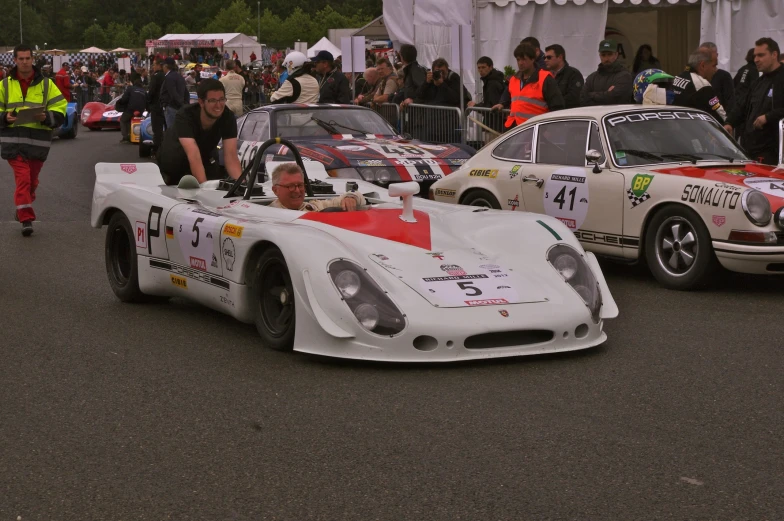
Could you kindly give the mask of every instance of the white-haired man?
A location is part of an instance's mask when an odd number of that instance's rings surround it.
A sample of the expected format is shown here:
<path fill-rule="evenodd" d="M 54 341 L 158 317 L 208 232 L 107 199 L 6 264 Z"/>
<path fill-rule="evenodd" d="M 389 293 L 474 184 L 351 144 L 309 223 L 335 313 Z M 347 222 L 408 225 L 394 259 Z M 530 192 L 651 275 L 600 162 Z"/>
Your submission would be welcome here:
<path fill-rule="evenodd" d="M 272 184 L 272 190 L 278 198 L 269 205 L 271 207 L 302 211 L 319 211 L 329 208 L 341 208 L 345 211 L 352 211 L 365 204 L 365 199 L 361 194 L 352 192 L 343 194 L 341 196 L 329 199 L 313 200 L 305 203 L 305 196 L 306 192 L 303 173 L 296 163 L 285 163 L 276 167 L 271 174 Z"/>

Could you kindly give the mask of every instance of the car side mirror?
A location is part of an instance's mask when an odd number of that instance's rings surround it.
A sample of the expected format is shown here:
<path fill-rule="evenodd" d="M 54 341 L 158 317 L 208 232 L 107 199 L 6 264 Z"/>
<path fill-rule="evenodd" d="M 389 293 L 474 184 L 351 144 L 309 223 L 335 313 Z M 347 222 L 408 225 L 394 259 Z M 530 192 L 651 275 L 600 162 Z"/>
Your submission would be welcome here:
<path fill-rule="evenodd" d="M 595 173 L 601 173 L 602 169 L 599 166 L 599 162 L 601 159 L 601 153 L 594 149 L 591 149 L 587 151 L 585 158 L 589 164 L 593 163 L 594 166 L 592 172 Z"/>

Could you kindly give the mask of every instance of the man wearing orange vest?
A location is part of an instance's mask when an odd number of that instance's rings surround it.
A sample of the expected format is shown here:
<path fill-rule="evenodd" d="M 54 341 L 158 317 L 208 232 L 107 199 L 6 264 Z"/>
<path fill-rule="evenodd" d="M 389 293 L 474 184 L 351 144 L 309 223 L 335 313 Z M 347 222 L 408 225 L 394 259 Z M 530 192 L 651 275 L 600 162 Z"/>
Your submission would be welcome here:
<path fill-rule="evenodd" d="M 492 110 L 496 111 L 506 108 L 510 108 L 511 112 L 505 123 L 505 127 L 509 129 L 521 124 L 530 118 L 548 112 L 565 108 L 565 103 L 557 83 L 550 72 L 539 68 L 535 64 L 536 50 L 530 43 L 521 43 L 514 51 L 519 70 L 510 80 L 508 88 L 502 96 L 499 104 L 493 106 Z"/>

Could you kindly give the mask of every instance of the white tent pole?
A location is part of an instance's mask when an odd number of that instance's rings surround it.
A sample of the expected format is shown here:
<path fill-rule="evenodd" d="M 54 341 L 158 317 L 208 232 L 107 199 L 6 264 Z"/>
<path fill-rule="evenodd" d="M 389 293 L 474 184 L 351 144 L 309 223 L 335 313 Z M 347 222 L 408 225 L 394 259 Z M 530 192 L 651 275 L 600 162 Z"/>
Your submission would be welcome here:
<path fill-rule="evenodd" d="M 466 140 L 465 126 L 465 109 L 464 111 L 465 104 L 464 93 L 465 89 L 464 85 L 463 66 L 463 55 L 462 51 L 463 41 L 463 27 L 461 24 L 458 28 L 458 60 L 459 64 L 458 65 L 460 80 L 460 123 L 461 143 L 465 144 Z"/>

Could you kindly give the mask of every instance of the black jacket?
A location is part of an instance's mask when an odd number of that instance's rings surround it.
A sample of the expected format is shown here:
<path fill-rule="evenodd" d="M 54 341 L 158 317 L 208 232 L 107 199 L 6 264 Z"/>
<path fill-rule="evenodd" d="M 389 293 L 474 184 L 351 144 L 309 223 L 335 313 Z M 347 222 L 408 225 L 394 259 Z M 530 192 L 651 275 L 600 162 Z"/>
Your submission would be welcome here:
<path fill-rule="evenodd" d="M 335 68 L 325 77 L 317 76 L 320 87 L 319 103 L 330 103 L 347 104 L 351 103 L 351 96 L 349 83 L 345 75 L 341 73 L 339 69 Z"/>
<path fill-rule="evenodd" d="M 581 92 L 580 101 L 581 106 L 607 105 L 631 103 L 633 90 L 633 79 L 630 72 L 619 62 L 617 61 L 608 66 L 599 65 L 597 70 L 588 76 Z M 610 86 L 614 87 L 612 91 L 609 91 Z"/>
<path fill-rule="evenodd" d="M 421 85 L 416 94 L 415 101 L 418 103 L 441 106 L 449 106 L 460 107 L 460 89 L 462 88 L 464 92 L 464 103 L 468 103 L 471 99 L 470 93 L 465 88 L 459 75 L 453 71 L 449 71 L 448 75 L 441 84 L 437 86 L 434 82 L 430 83 L 426 81 Z"/>
<path fill-rule="evenodd" d="M 163 71 L 153 72 L 150 82 L 147 96 L 148 106 L 152 109 L 160 109 L 160 99 L 161 89 L 165 78 Z"/>
<path fill-rule="evenodd" d="M 718 95 L 720 102 L 728 112 L 734 108 L 735 98 L 733 79 L 729 72 L 721 69 L 718 69 L 711 80 L 711 84 Z"/>
<path fill-rule="evenodd" d="M 759 73 L 754 63 L 748 63 L 739 69 L 733 80 L 735 91 L 735 104 L 744 105 L 754 82 L 759 78 Z"/>
<path fill-rule="evenodd" d="M 117 111 L 133 114 L 138 111 L 141 115 L 146 110 L 147 106 L 147 92 L 142 87 L 130 86 L 125 91 L 120 99 L 116 104 Z"/>
<path fill-rule="evenodd" d="M 744 124 L 744 133 L 740 136 L 741 144 L 753 158 L 765 153 L 770 153 L 774 150 L 778 150 L 778 123 L 784 116 L 784 66 L 779 66 L 775 71 L 764 74 L 755 81 L 743 105 L 739 104 L 732 110 L 727 122 L 734 127 Z M 754 122 L 760 115 L 766 115 L 767 124 L 759 131 L 752 126 Z"/>
<path fill-rule="evenodd" d="M 719 123 L 723 125 L 727 116 L 726 109 L 721 105 L 719 97 L 710 83 L 706 80 L 693 72 L 688 68 L 673 79 L 674 105 L 689 107 L 702 110 L 712 115 Z"/>
<path fill-rule="evenodd" d="M 416 61 L 403 67 L 402 71 L 405 76 L 404 85 L 404 99 L 415 99 L 419 89 L 426 81 L 427 70 Z"/>
<path fill-rule="evenodd" d="M 187 104 L 189 99 L 189 94 L 183 77 L 177 71 L 171 71 L 165 75 L 160 94 L 160 103 L 162 107 L 170 106 L 177 109 Z"/>
<path fill-rule="evenodd" d="M 580 71 L 570 65 L 565 61 L 564 67 L 554 76 L 559 89 L 564 99 L 565 108 L 574 108 L 580 106 L 580 98 L 584 80 L 583 76 Z"/>
<path fill-rule="evenodd" d="M 556 111 L 566 108 L 563 97 L 555 79 L 551 75 L 546 77 L 542 86 L 542 94 L 548 106 L 548 111 Z M 516 81 L 521 82 L 521 88 L 527 84 L 538 82 L 540 68 L 535 68 L 534 71 L 528 79 L 524 80 L 519 70 L 510 80 L 509 85 Z M 511 93 L 508 87 L 499 102 L 507 109 L 511 108 Z"/>
<path fill-rule="evenodd" d="M 481 78 L 483 84 L 482 91 L 482 102 L 475 105 L 478 107 L 490 108 L 495 105 L 500 103 L 501 98 L 507 89 L 507 87 L 503 73 L 496 69 L 492 69 L 486 76 Z"/>

